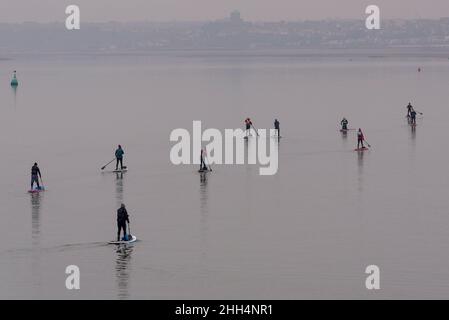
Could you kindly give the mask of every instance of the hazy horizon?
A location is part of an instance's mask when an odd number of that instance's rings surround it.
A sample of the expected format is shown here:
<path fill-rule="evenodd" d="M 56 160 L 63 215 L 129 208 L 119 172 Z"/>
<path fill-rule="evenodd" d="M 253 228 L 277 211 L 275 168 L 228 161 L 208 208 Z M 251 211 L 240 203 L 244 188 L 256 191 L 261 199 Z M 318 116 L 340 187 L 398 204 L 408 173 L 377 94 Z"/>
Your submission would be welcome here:
<path fill-rule="evenodd" d="M 363 19 L 366 6 L 376 3 L 381 9 L 381 18 L 386 19 L 436 19 L 449 16 L 449 0 L 433 0 L 429 1 L 415 0 L 398 0 L 393 2 L 386 0 L 369 1 L 365 0 L 341 0 L 337 2 L 329 0 L 310 0 L 299 2 L 295 0 L 248 0 L 244 2 L 235 0 L 220 1 L 196 0 L 185 1 L 177 0 L 131 0 L 127 1 L 109 0 L 98 0 L 94 2 L 86 0 L 69 1 L 49 0 L 43 0 L 39 2 L 39 6 L 30 7 L 29 1 L 19 0 L 14 2 L 0 2 L 0 23 L 41 22 L 39 23 L 64 21 L 66 17 L 65 12 L 66 6 L 73 4 L 80 6 L 82 21 L 91 23 L 115 21 L 120 22 L 133 22 L 150 20 L 155 22 L 178 21 L 200 21 L 221 19 L 234 10 L 240 11 L 243 18 L 250 21 L 312 20 L 335 19 Z"/>

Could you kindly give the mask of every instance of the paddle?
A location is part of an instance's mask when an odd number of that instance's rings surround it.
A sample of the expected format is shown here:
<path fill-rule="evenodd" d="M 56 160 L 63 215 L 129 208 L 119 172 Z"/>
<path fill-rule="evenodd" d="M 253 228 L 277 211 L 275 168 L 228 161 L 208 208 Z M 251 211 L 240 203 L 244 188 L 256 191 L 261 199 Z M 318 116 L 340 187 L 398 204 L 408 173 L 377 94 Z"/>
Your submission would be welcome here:
<path fill-rule="evenodd" d="M 102 167 L 101 170 L 103 170 L 111 163 L 117 159 L 114 159 L 112 160 Z"/>
<path fill-rule="evenodd" d="M 132 237 L 130 229 L 130 224 L 128 221 L 128 241 L 132 239 Z"/>
<path fill-rule="evenodd" d="M 423 113 L 415 110 L 415 112 L 421 115 L 423 115 Z M 408 115 L 407 113 L 406 118 L 410 118 L 411 117 L 409 113 Z"/>
<path fill-rule="evenodd" d="M 257 130 L 252 123 L 251 124 L 251 125 L 255 131 L 257 135 L 258 137 L 259 135 Z"/>
<path fill-rule="evenodd" d="M 366 144 L 367 144 L 370 149 L 371 147 L 371 145 L 365 140 L 364 140 Z"/>
<path fill-rule="evenodd" d="M 41 190 L 45 190 L 44 183 L 42 177 L 40 176 L 41 183 L 42 187 L 41 185 Z"/>

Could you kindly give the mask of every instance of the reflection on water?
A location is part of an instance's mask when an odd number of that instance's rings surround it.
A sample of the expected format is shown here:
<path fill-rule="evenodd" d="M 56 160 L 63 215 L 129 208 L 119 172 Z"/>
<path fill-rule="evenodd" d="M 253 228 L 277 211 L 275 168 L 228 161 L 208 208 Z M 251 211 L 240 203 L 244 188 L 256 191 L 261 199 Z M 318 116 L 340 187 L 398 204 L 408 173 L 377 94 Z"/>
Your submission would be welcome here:
<path fill-rule="evenodd" d="M 207 252 L 208 228 L 208 217 L 209 213 L 208 200 L 208 173 L 203 171 L 200 175 L 200 186 L 199 190 L 200 196 L 200 229 L 201 251 L 201 256 L 202 260 L 206 258 Z"/>
<path fill-rule="evenodd" d="M 130 264 L 132 256 L 133 249 L 133 245 L 120 245 L 116 247 L 116 263 L 115 270 L 116 280 L 118 292 L 118 299 L 125 299 L 129 298 L 129 293 L 130 271 Z"/>
<path fill-rule="evenodd" d="M 32 242 L 33 246 L 37 246 L 39 245 L 40 235 L 40 221 L 41 199 L 41 193 L 32 193 L 31 196 L 31 215 L 32 223 L 31 221 L 32 231 Z"/>
<path fill-rule="evenodd" d="M 33 283 L 34 283 L 33 288 L 37 289 L 42 287 L 41 279 L 42 279 L 40 271 L 41 269 L 41 250 L 40 246 L 41 232 L 41 213 L 42 193 L 30 193 L 31 205 L 31 223 L 32 245 L 32 257 L 31 268 Z"/>
<path fill-rule="evenodd" d="M 17 103 L 17 86 L 11 86 L 13 93 L 14 97 L 13 102 L 14 100 L 14 107 L 16 107 Z"/>
<path fill-rule="evenodd" d="M 358 151 L 357 154 L 358 175 L 358 190 L 361 194 L 363 191 L 363 171 L 364 157 L 365 151 Z"/>
<path fill-rule="evenodd" d="M 124 174 L 122 173 L 116 173 L 116 204 L 118 209 L 123 202 L 124 204 Z"/>
<path fill-rule="evenodd" d="M 415 146 L 416 134 L 416 126 L 411 126 L 411 132 L 410 130 L 411 134 L 410 134 L 412 141 L 412 145 Z"/>
<path fill-rule="evenodd" d="M 275 136 L 275 141 L 274 145 L 277 150 L 277 154 L 279 155 L 280 149 L 280 142 L 281 138 L 282 137 L 278 136 L 276 138 Z"/>

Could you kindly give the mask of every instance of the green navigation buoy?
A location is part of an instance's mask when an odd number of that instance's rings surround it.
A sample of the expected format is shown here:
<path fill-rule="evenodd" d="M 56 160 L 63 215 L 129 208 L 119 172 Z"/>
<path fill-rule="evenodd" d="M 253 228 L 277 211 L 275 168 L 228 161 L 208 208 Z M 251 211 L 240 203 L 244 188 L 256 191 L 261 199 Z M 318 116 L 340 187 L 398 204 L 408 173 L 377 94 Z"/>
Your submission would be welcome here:
<path fill-rule="evenodd" d="M 16 74 L 16 70 L 15 72 L 14 70 L 13 77 L 11 80 L 11 86 L 15 87 L 18 86 L 18 82 Z"/>

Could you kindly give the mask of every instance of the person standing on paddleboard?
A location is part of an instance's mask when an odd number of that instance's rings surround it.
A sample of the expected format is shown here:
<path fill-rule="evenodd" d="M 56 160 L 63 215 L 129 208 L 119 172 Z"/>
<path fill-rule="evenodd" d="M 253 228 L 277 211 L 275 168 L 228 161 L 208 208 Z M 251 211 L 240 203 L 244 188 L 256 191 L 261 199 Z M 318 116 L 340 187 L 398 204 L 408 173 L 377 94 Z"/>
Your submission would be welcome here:
<path fill-rule="evenodd" d="M 348 130 L 348 123 L 349 123 L 347 119 L 344 117 L 341 121 L 342 130 Z"/>
<path fill-rule="evenodd" d="M 364 146 L 364 135 L 361 129 L 359 127 L 357 134 L 358 141 L 357 144 L 357 149 L 360 149 L 360 144 L 362 149 L 366 148 Z"/>
<path fill-rule="evenodd" d="M 201 150 L 200 159 L 200 171 L 207 171 L 208 169 L 205 163 L 204 158 L 206 155 L 206 150 L 202 148 Z"/>
<path fill-rule="evenodd" d="M 416 111 L 412 109 L 411 113 L 409 114 L 411 115 L 410 118 L 410 124 L 415 125 L 416 125 Z"/>
<path fill-rule="evenodd" d="M 41 178 L 41 173 L 37 163 L 34 163 L 34 164 L 31 169 L 31 190 L 33 190 L 34 183 L 36 183 L 37 187 L 37 191 L 41 189 L 39 182 L 39 178 Z"/>
<path fill-rule="evenodd" d="M 116 151 L 115 150 L 116 164 L 116 170 L 118 170 L 118 166 L 120 162 L 121 170 L 123 170 L 123 158 L 124 152 L 121 146 L 122 145 L 118 145 L 118 147 Z"/>
<path fill-rule="evenodd" d="M 126 229 L 127 231 L 126 224 L 126 223 L 130 224 L 129 220 L 129 216 L 125 206 L 126 205 L 122 203 L 120 208 L 117 211 L 117 224 L 118 228 L 117 237 L 117 241 L 120 241 L 120 237 L 121 231 L 123 228 L 124 237 L 125 241 L 128 241 L 127 234 Z"/>
<path fill-rule="evenodd" d="M 275 131 L 278 137 L 280 137 L 280 123 L 276 118 L 274 121 L 274 125 Z"/>
<path fill-rule="evenodd" d="M 251 120 L 249 119 L 251 118 L 246 118 L 245 121 L 246 132 L 246 136 L 247 138 L 250 134 L 250 131 L 252 124 Z"/>
<path fill-rule="evenodd" d="M 413 107 L 409 101 L 409 104 L 407 106 L 407 117 L 411 117 L 412 110 L 413 111 L 414 111 Z"/>

